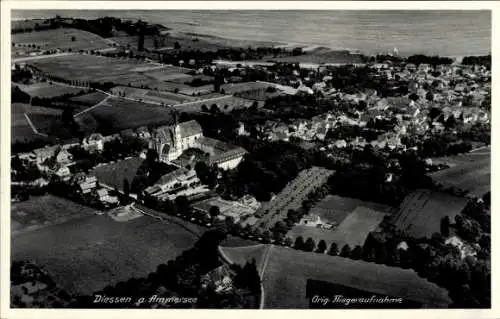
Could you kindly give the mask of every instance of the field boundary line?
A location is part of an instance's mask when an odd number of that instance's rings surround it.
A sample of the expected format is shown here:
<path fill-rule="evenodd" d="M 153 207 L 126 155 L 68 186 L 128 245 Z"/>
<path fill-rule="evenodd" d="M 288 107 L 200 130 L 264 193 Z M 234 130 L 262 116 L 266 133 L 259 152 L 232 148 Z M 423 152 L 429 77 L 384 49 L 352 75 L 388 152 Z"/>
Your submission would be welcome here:
<path fill-rule="evenodd" d="M 38 131 L 32 122 L 27 114 L 28 113 L 23 113 L 27 121 L 34 133 L 42 136 L 48 136 L 47 134 L 41 133 Z"/>
<path fill-rule="evenodd" d="M 74 115 L 75 118 L 80 115 L 87 112 L 87 111 L 91 111 L 90 110 L 95 108 L 99 106 L 110 98 L 109 94 L 105 99 L 95 105 L 88 108 Z"/>
<path fill-rule="evenodd" d="M 265 293 L 263 283 L 263 278 L 268 262 L 270 254 L 270 252 L 273 246 L 274 245 L 270 244 L 266 252 L 266 257 L 265 255 L 264 261 L 262 266 L 260 275 L 261 281 L 260 286 L 261 284 L 261 297 L 259 307 L 259 309 L 263 309 L 264 308 L 265 300 Z"/>

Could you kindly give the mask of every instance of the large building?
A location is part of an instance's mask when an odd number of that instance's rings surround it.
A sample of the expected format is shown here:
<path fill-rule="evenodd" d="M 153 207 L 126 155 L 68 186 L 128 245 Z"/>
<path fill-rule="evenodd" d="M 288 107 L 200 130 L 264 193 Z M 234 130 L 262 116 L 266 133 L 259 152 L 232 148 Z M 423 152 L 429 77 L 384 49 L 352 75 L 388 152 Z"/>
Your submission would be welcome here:
<path fill-rule="evenodd" d="M 241 161 L 246 151 L 241 147 L 233 145 L 227 143 L 203 136 L 202 128 L 198 122 L 194 120 L 181 123 L 177 123 L 176 117 L 173 125 L 159 127 L 154 130 L 151 137 L 151 141 L 149 147 L 157 151 L 159 155 L 160 160 L 164 162 L 172 162 L 181 156 L 183 152 L 189 149 L 197 149 L 205 152 L 208 156 L 209 165 L 215 164 L 224 169 L 231 169 L 236 167 Z"/>

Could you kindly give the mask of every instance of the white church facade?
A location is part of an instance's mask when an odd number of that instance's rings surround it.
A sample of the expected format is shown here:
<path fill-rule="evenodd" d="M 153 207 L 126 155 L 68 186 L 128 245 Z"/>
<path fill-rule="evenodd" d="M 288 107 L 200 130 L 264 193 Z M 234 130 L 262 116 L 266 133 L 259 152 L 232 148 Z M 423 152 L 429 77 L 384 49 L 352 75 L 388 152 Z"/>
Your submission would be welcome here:
<path fill-rule="evenodd" d="M 164 162 L 172 162 L 181 156 L 184 151 L 191 148 L 198 149 L 210 155 L 209 165 L 216 165 L 223 169 L 231 169 L 236 167 L 241 161 L 247 152 L 243 148 L 210 138 L 203 136 L 203 132 L 201 126 L 197 121 L 193 120 L 181 123 L 174 120 L 174 124 L 169 126 L 161 126 L 152 131 L 149 147 L 155 150 L 159 155 L 159 159 Z"/>

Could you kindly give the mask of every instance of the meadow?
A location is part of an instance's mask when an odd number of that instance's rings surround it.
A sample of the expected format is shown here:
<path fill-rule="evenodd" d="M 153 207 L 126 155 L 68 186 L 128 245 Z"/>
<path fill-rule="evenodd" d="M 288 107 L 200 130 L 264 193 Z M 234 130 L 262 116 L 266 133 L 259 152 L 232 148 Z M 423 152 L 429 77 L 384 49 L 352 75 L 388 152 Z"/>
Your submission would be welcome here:
<path fill-rule="evenodd" d="M 417 190 L 406 197 L 400 207 L 398 213 L 394 215 L 393 222 L 397 228 L 416 238 L 426 237 L 430 237 L 435 233 L 440 233 L 440 223 L 442 218 L 446 216 L 453 222 L 455 217 L 464 209 L 468 201 L 466 198 L 425 190 Z"/>
<path fill-rule="evenodd" d="M 32 97 L 47 98 L 52 98 L 60 96 L 67 94 L 78 94 L 85 91 L 82 89 L 58 84 L 50 82 L 40 82 L 36 83 L 27 85 L 21 84 L 16 83 L 15 85 L 19 87 L 23 91 L 27 93 Z"/>
<path fill-rule="evenodd" d="M 489 150 L 478 152 L 459 155 L 440 159 L 440 162 L 448 163 L 451 167 L 443 170 L 432 173 L 430 175 L 436 183 L 443 185 L 445 187 L 452 187 L 463 190 L 476 197 L 480 197 L 491 191 L 491 154 Z"/>
<path fill-rule="evenodd" d="M 346 216 L 335 229 L 325 229 L 302 225 L 296 225 L 286 234 L 294 240 L 301 235 L 305 240 L 310 237 L 318 244 L 320 240 L 324 240 L 329 248 L 332 243 L 336 243 L 340 250 L 346 244 L 353 248 L 358 245 L 363 246 L 367 236 L 370 232 L 375 230 L 382 220 L 385 214 L 365 207 L 360 206 Z"/>
<path fill-rule="evenodd" d="M 45 268 L 57 284 L 71 292 L 79 294 L 88 294 L 133 277 L 146 276 L 151 272 L 155 270 L 158 265 L 174 258 L 194 244 L 197 238 L 194 234 L 175 224 L 167 222 L 160 222 L 153 218 L 145 216 L 126 222 L 117 222 L 105 215 L 70 220 L 66 223 L 55 225 L 19 235 L 12 242 L 12 259 L 17 260 L 28 259 Z"/>
<path fill-rule="evenodd" d="M 26 105 L 17 103 L 13 103 L 11 106 L 11 143 L 20 142 L 26 142 L 38 139 L 40 135 L 35 133 L 32 128 L 29 124 L 24 112 Z"/>
<path fill-rule="evenodd" d="M 60 49 L 65 51 L 70 49 L 74 52 L 81 50 L 96 50 L 106 48 L 111 46 L 108 41 L 93 33 L 81 30 L 68 28 L 60 28 L 56 29 L 12 34 L 12 42 L 16 44 L 16 48 L 12 48 L 14 52 L 23 50 L 33 50 L 34 48 L 25 47 L 28 45 L 34 45 L 36 50 L 38 46 L 42 51 L 49 50 Z"/>
<path fill-rule="evenodd" d="M 94 210 L 64 199 L 48 195 L 43 197 L 33 198 L 26 202 L 12 205 L 13 227 L 19 229 L 29 225 L 35 225 L 31 220 L 35 220 L 37 225 L 44 223 L 45 227 L 16 234 L 11 243 L 11 252 L 12 260 L 30 260 L 47 270 L 57 284 L 72 293 L 79 294 L 89 294 L 108 285 L 113 285 L 131 278 L 143 277 L 156 270 L 157 266 L 175 258 L 184 251 L 192 247 L 201 234 L 207 230 L 205 227 L 187 222 L 179 218 L 165 215 L 162 221 L 146 216 L 123 222 L 118 222 L 106 215 L 96 215 Z M 222 244 L 229 247 L 252 245 L 250 241 L 232 236 L 228 237 Z M 64 223 L 50 224 L 63 218 L 68 218 Z"/>
<path fill-rule="evenodd" d="M 97 104 L 104 100 L 108 95 L 104 93 L 100 92 L 93 92 L 91 93 L 90 93 L 74 97 L 69 100 L 77 102 L 90 106 L 92 106 Z"/>
<path fill-rule="evenodd" d="M 119 189 L 119 190 L 123 190 L 124 180 L 127 180 L 130 186 L 136 175 L 139 168 L 144 160 L 138 157 L 134 157 L 132 158 L 126 159 L 97 166 L 93 169 L 92 174 L 95 175 L 99 182 L 108 186 Z"/>
<path fill-rule="evenodd" d="M 307 294 L 307 283 L 309 279 L 323 281 L 371 293 L 398 297 L 434 307 L 446 307 L 450 302 L 447 291 L 419 277 L 414 271 L 382 265 L 321 254 L 304 252 L 282 247 L 272 246 L 264 272 L 263 281 L 265 299 L 263 308 L 272 309 L 309 308 L 309 301 Z M 331 294 L 336 295 L 334 290 Z"/>
<path fill-rule="evenodd" d="M 35 227 L 47 226 L 52 224 L 71 219 L 93 215 L 95 211 L 92 209 L 78 204 L 63 198 L 50 195 L 31 197 L 29 200 L 12 204 L 11 209 L 11 215 L 12 231 L 15 232 L 26 230 Z"/>
<path fill-rule="evenodd" d="M 18 103 L 13 103 L 11 106 L 11 124 L 12 140 L 21 141 L 27 141 L 46 137 L 71 138 L 72 136 L 70 131 L 62 125 L 62 110 L 58 109 L 48 108 Z M 37 132 L 29 125 L 28 119 L 36 130 Z"/>
<path fill-rule="evenodd" d="M 123 58 L 111 58 L 87 54 L 75 54 L 41 59 L 29 63 L 44 72 L 66 79 L 73 80 L 99 82 L 114 82 L 114 80 L 119 80 L 127 84 L 133 82 L 150 80 L 146 76 L 140 73 L 151 68 L 157 69 L 158 66 L 133 59 Z"/>
<path fill-rule="evenodd" d="M 329 195 L 323 199 L 311 209 L 310 214 L 319 216 L 321 220 L 330 223 L 339 224 L 352 212 L 359 206 L 367 207 L 380 212 L 389 213 L 393 210 L 391 207 L 386 205 L 369 202 L 358 199 L 333 195 Z"/>
<path fill-rule="evenodd" d="M 188 96 L 167 92 L 159 92 L 154 90 L 150 90 L 130 87 L 124 86 L 118 86 L 111 89 L 111 92 L 116 95 L 121 94 L 123 97 L 142 101 L 142 102 L 154 104 L 159 105 L 173 105 L 191 101 L 195 98 Z"/>
<path fill-rule="evenodd" d="M 173 118 L 173 110 L 169 108 L 118 98 L 109 98 L 98 106 L 83 113 L 76 115 L 75 119 L 83 130 L 87 132 L 92 132 L 96 130 L 106 134 L 115 133 L 122 130 L 143 126 L 170 124 Z"/>
<path fill-rule="evenodd" d="M 221 112 L 225 113 L 229 112 L 234 109 L 249 108 L 253 103 L 253 101 L 240 98 L 229 95 L 222 95 L 217 93 L 213 93 L 211 97 L 198 100 L 194 101 L 185 102 L 181 104 L 176 104 L 171 107 L 181 112 L 196 113 L 201 112 L 204 104 L 210 112 L 211 105 L 215 104 Z"/>

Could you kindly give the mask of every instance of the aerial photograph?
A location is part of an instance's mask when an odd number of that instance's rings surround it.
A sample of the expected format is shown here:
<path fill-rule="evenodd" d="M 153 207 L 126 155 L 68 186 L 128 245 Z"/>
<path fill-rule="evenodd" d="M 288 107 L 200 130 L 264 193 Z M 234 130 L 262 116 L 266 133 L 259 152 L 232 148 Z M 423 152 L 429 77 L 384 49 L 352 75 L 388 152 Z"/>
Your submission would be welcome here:
<path fill-rule="evenodd" d="M 176 309 L 491 309 L 491 277 L 491 10 L 15 10 L 10 11 L 11 142 L 10 163 L 10 308 Z"/>

